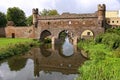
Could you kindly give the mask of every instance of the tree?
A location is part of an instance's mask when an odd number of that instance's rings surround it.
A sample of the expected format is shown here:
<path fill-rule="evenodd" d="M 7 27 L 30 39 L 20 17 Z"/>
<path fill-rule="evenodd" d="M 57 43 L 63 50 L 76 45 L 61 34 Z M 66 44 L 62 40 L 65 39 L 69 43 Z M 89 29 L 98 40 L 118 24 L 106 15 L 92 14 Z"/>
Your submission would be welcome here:
<path fill-rule="evenodd" d="M 32 15 L 28 17 L 27 20 L 27 25 L 31 26 L 33 24 L 32 19 L 33 21 L 33 16 Z"/>
<path fill-rule="evenodd" d="M 5 27 L 7 23 L 6 15 L 4 13 L 0 12 L 0 27 Z"/>
<path fill-rule="evenodd" d="M 7 20 L 9 21 L 13 21 L 14 22 L 16 26 L 25 26 L 26 24 L 26 17 L 24 11 L 18 8 L 18 7 L 14 7 L 12 8 L 8 8 L 7 13 Z"/>
<path fill-rule="evenodd" d="M 43 9 L 40 13 L 40 15 L 45 16 L 55 15 L 59 15 L 59 12 L 58 14 L 57 10 L 54 9 L 52 10 Z"/>

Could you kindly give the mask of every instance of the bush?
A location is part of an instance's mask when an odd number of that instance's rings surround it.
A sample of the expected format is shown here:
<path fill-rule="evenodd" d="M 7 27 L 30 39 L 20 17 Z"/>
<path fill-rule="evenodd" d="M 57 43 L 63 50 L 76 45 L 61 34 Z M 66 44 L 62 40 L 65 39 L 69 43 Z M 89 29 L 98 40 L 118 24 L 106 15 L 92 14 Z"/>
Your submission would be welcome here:
<path fill-rule="evenodd" d="M 51 43 L 51 39 L 49 38 L 45 38 L 44 41 L 44 43 Z"/>
<path fill-rule="evenodd" d="M 2 48 L 0 49 L 0 60 L 14 55 L 18 55 L 18 54 L 24 54 L 25 52 L 28 51 L 31 47 L 35 46 L 37 44 L 38 45 L 39 44 L 38 41 L 33 41 L 33 42 L 18 43 L 20 44 L 8 45 L 8 47 L 5 48 Z M 30 45 L 33 45 L 33 46 Z M 38 44 L 37 43 L 38 43 Z"/>

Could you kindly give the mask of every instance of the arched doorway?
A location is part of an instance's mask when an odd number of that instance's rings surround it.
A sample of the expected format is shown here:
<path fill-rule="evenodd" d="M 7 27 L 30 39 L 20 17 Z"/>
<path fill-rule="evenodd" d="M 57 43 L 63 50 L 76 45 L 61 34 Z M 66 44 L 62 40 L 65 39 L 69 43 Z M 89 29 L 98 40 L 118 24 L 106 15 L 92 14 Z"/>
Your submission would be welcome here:
<path fill-rule="evenodd" d="M 90 30 L 84 30 L 81 35 L 81 39 L 89 39 L 94 37 L 94 33 Z"/>
<path fill-rule="evenodd" d="M 47 42 L 51 41 L 51 32 L 47 30 L 45 30 L 41 32 L 40 36 L 40 40 L 43 41 L 49 41 Z"/>

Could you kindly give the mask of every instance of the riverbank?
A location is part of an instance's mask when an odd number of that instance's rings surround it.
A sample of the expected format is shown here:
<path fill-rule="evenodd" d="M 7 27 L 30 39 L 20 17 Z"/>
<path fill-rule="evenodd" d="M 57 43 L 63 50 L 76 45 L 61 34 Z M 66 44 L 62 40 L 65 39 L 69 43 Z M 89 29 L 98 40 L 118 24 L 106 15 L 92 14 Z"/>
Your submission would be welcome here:
<path fill-rule="evenodd" d="M 40 45 L 40 43 L 36 40 L 31 39 L 27 39 L 13 38 L 15 39 L 9 38 L 0 38 L 0 60 L 3 59 L 7 58 L 8 57 L 16 55 L 25 53 L 26 52 L 31 49 L 31 47 L 38 45 Z"/>
<path fill-rule="evenodd" d="M 119 73 L 120 75 L 120 29 L 111 29 L 107 30 L 105 34 L 102 34 L 95 38 L 97 39 L 93 40 L 89 40 L 81 41 L 78 43 L 78 47 L 83 49 L 85 53 L 87 53 L 88 56 L 90 60 L 86 61 L 83 65 L 83 66 L 79 68 L 80 76 L 76 79 L 79 80 L 119 80 L 120 78 Z"/>

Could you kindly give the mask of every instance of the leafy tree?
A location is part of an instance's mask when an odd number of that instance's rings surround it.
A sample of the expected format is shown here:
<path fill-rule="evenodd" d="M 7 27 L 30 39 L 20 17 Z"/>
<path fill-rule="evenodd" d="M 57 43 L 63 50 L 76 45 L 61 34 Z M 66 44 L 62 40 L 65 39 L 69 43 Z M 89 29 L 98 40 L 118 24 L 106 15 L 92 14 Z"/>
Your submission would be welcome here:
<path fill-rule="evenodd" d="M 12 7 L 14 8 L 8 8 L 7 13 L 7 20 L 9 21 L 13 21 L 14 22 L 16 26 L 25 26 L 26 24 L 26 17 L 24 11 L 17 7 Z"/>
<path fill-rule="evenodd" d="M 0 12 L 0 27 L 5 27 L 7 22 L 6 15 L 4 13 Z"/>
<path fill-rule="evenodd" d="M 47 15 L 59 15 L 57 11 L 58 10 L 49 10 L 49 14 Z"/>
<path fill-rule="evenodd" d="M 43 9 L 40 13 L 40 15 L 45 16 L 55 15 L 59 15 L 59 12 L 58 14 L 57 10 L 54 9 L 52 10 Z"/>
<path fill-rule="evenodd" d="M 27 25 L 31 26 L 33 23 L 32 24 L 33 16 L 32 15 L 28 17 L 27 20 Z"/>

